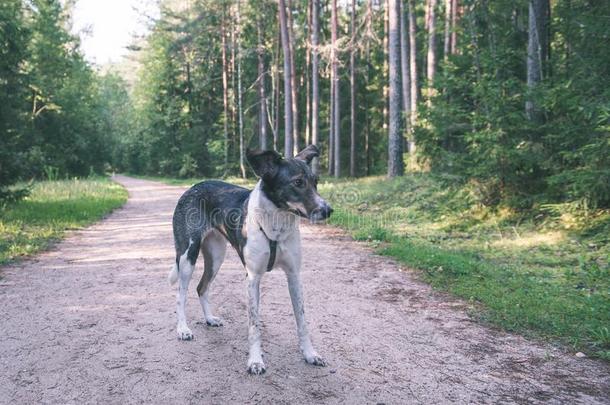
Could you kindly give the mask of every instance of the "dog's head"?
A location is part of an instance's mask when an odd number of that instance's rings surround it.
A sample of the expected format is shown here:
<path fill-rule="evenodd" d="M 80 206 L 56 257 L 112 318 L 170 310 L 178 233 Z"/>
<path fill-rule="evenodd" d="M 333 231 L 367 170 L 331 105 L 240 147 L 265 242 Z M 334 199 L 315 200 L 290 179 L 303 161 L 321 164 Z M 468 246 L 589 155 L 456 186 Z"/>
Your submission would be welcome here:
<path fill-rule="evenodd" d="M 309 145 L 293 158 L 285 159 L 278 153 L 274 151 L 247 150 L 247 159 L 255 173 L 262 179 L 262 190 L 265 194 L 278 208 L 290 210 L 314 222 L 328 218 L 333 211 L 329 204 L 320 196 L 317 190 L 318 177 L 312 171 L 310 165 L 313 158 L 319 156 L 319 149 L 314 145 Z"/>

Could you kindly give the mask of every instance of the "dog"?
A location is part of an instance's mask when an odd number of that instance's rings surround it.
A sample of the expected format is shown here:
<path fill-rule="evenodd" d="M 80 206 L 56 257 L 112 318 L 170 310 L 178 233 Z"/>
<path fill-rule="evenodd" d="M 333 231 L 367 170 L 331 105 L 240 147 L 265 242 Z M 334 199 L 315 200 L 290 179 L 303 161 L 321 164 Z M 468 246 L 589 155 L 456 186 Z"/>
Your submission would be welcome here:
<path fill-rule="evenodd" d="M 207 325 L 212 326 L 222 326 L 222 320 L 212 314 L 209 299 L 209 289 L 225 257 L 227 242 L 236 250 L 246 270 L 248 283 L 248 330 L 249 352 L 247 371 L 252 374 L 261 374 L 266 371 L 262 356 L 259 312 L 260 294 L 260 283 L 264 274 L 274 268 L 280 268 L 285 272 L 296 322 L 299 345 L 306 362 L 318 366 L 326 366 L 325 362 L 313 348 L 304 316 L 304 307 L 300 275 L 301 253 L 299 225 L 300 217 L 306 218 L 313 222 L 323 221 L 329 217 L 333 210 L 317 191 L 318 178 L 313 173 L 310 166 L 313 158 L 319 156 L 319 149 L 311 144 L 293 158 L 284 158 L 275 151 L 247 150 L 246 158 L 259 180 L 252 191 L 220 181 L 205 181 L 195 185 L 185 192 L 178 201 L 173 217 L 173 229 L 176 254 L 176 260 L 169 276 L 170 285 L 178 281 L 177 306 L 177 337 L 182 340 L 192 340 L 193 335 L 187 324 L 185 313 L 186 293 L 200 250 L 204 259 L 204 272 L 197 287 L 197 291 Z"/>

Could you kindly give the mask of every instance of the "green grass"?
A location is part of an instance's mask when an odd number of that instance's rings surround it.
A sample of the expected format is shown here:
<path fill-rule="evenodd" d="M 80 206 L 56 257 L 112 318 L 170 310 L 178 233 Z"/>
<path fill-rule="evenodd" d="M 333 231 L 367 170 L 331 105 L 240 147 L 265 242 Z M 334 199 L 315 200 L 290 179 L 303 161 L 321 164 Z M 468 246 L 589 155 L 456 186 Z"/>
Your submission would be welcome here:
<path fill-rule="evenodd" d="M 377 177 L 345 181 L 328 181 L 320 185 L 320 192 L 329 198 L 335 209 L 331 222 L 348 230 L 354 238 L 372 242 L 380 254 L 388 255 L 419 271 L 420 277 L 436 288 L 450 292 L 473 303 L 473 314 L 481 320 L 508 330 L 561 342 L 590 355 L 610 360 L 610 268 L 608 262 L 610 255 L 610 211 L 582 211 L 569 204 L 543 207 L 519 213 L 506 209 L 491 210 L 477 204 L 476 193 L 467 185 L 461 185 L 454 179 L 421 174 L 393 180 Z"/>
<path fill-rule="evenodd" d="M 127 192 L 123 187 L 105 178 L 93 179 L 49 181 L 41 181 L 33 184 L 30 195 L 23 200 L 0 209 L 0 265 L 40 251 L 46 248 L 53 242 L 62 237 L 66 230 L 82 228 L 96 221 L 114 209 L 124 204 L 127 199 Z"/>

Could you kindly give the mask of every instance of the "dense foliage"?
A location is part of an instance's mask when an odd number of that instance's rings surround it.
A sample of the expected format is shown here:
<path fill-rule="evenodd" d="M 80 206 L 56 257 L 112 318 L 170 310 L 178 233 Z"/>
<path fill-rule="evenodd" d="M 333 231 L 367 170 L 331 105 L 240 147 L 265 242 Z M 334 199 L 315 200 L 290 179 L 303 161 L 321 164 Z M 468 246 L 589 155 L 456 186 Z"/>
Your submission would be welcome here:
<path fill-rule="evenodd" d="M 507 199 L 515 205 L 528 207 L 535 199 L 578 200 L 585 204 L 609 207 L 610 203 L 610 85 L 610 53 L 606 52 L 609 37 L 605 15 L 610 14 L 610 3 L 594 1 L 557 1 L 551 11 L 551 28 L 552 36 L 550 58 L 542 84 L 534 94 L 528 95 L 525 79 L 527 24 L 527 1 L 494 2 L 492 6 L 484 2 L 472 1 L 467 3 L 468 13 L 460 27 L 460 52 L 447 60 L 436 84 L 438 95 L 423 115 L 425 120 L 417 130 L 417 140 L 423 154 L 435 170 L 450 172 L 474 179 L 486 202 L 495 204 L 500 199 Z M 544 116 L 539 122 L 528 121 L 523 107 L 527 96 L 534 97 Z"/>
<path fill-rule="evenodd" d="M 267 146 L 281 148 L 284 142 L 283 115 L 283 89 L 281 73 L 282 54 L 278 38 L 277 2 L 269 0 L 244 1 L 240 2 L 203 0 L 191 3 L 191 8 L 181 8 L 179 2 L 165 1 L 161 15 L 138 55 L 142 64 L 133 94 L 137 126 L 121 140 L 119 165 L 122 170 L 155 175 L 192 176 L 237 175 L 239 147 L 238 69 L 241 69 L 243 122 L 245 147 L 259 147 L 259 117 L 260 99 L 257 93 L 257 52 L 263 52 L 267 116 L 266 129 L 269 134 Z M 358 95 L 358 144 L 359 176 L 385 170 L 385 133 L 382 114 L 383 106 L 383 8 L 374 7 L 371 34 L 358 44 L 361 59 L 370 61 L 359 66 Z M 298 101 L 297 125 L 300 133 L 300 146 L 311 140 L 307 123 L 308 82 L 311 68 L 307 63 L 306 45 L 309 37 L 307 2 L 292 2 Z M 329 81 L 328 50 L 325 45 L 330 36 L 329 27 L 323 22 L 321 34 L 320 92 L 321 96 L 320 121 L 325 166 L 327 150 Z M 228 115 L 223 112 L 222 53 L 224 35 L 228 75 Z M 348 83 L 342 79 L 342 105 L 349 105 Z M 348 134 L 349 114 L 342 114 L 342 128 Z M 227 147 L 222 133 L 226 119 L 229 137 Z M 326 21 L 330 11 L 324 7 L 320 21 Z M 344 135 L 342 141 L 348 154 L 348 136 Z M 342 28 L 346 28 L 348 16 L 343 14 Z M 364 131 L 369 132 L 366 146 Z"/>
<path fill-rule="evenodd" d="M 111 159 L 111 135 L 108 131 L 107 123 L 115 119 L 109 117 L 105 86 L 113 81 L 101 78 L 84 59 L 79 49 L 79 40 L 68 33 L 70 8 L 64 8 L 59 0 L 35 0 L 26 2 L 18 0 L 7 0 L 0 3 L 0 190 L 0 199 L 10 199 L 16 191 L 7 187 L 20 179 L 44 177 L 85 176 L 93 172 L 102 172 Z M 122 83 L 117 90 L 125 89 Z"/>
<path fill-rule="evenodd" d="M 555 2 L 551 11 L 551 50 L 545 78 L 534 93 L 526 88 L 526 49 L 528 33 L 528 1 L 460 1 L 460 17 L 454 29 L 458 39 L 455 51 L 441 60 L 432 93 L 426 88 L 425 61 L 429 34 L 424 30 L 425 2 L 415 2 L 420 90 L 419 117 L 414 124 L 420 167 L 450 173 L 472 183 L 483 203 L 494 205 L 503 201 L 522 209 L 538 201 L 578 200 L 589 205 L 608 206 L 610 202 L 609 122 L 610 88 L 607 83 L 610 54 L 604 51 L 608 38 L 603 15 L 610 13 L 608 3 L 589 1 Z M 246 148 L 258 146 L 257 52 L 261 46 L 265 57 L 266 97 L 270 132 L 277 131 L 276 146 L 283 145 L 282 95 L 281 52 L 277 19 L 277 2 L 261 0 L 216 2 L 199 0 L 189 8 L 174 7 L 172 2 L 165 2 L 166 7 L 144 47 L 140 74 L 134 97 L 138 126 L 123 143 L 121 168 L 134 172 L 180 176 L 238 174 L 239 122 L 237 79 L 243 82 L 244 129 Z M 357 175 L 384 173 L 387 161 L 387 123 L 385 86 L 387 77 L 383 4 L 357 2 L 356 44 L 348 42 L 349 7 L 340 7 L 341 106 L 342 164 L 347 169 L 349 155 L 349 93 L 347 73 L 348 52 L 356 48 L 356 145 Z M 310 80 L 308 2 L 291 2 L 298 101 L 297 124 L 302 144 L 309 140 L 307 105 Z M 325 155 L 321 165 L 326 166 L 329 126 L 329 37 L 330 3 L 321 2 L 321 142 Z M 225 36 L 228 68 L 228 116 L 223 115 L 222 58 L 222 37 Z M 542 111 L 542 121 L 529 121 L 524 109 L 526 98 L 532 96 Z M 229 121 L 228 159 L 224 161 L 223 121 Z M 439 29 L 437 52 L 441 57 L 443 39 Z M 445 18 L 441 6 L 436 12 L 439 22 Z M 261 39 L 256 29 L 263 27 Z"/>
<path fill-rule="evenodd" d="M 69 34 L 71 2 L 55 0 L 6 0 L 0 4 L 0 131 L 0 191 L 6 195 L 7 186 L 18 179 L 86 174 L 111 168 L 139 174 L 208 177 L 240 174 L 240 150 L 263 145 L 281 150 L 284 143 L 284 119 L 283 52 L 279 32 L 277 0 L 231 0 L 161 1 L 161 17 L 153 22 L 149 36 L 133 44 L 130 59 L 138 61 L 133 84 L 114 74 L 99 75 L 82 57 L 77 39 Z M 529 37 L 528 4 L 535 2 L 543 4 L 548 0 L 453 0 L 456 20 L 447 25 L 447 2 L 401 1 L 402 13 L 413 13 L 413 26 L 408 20 L 401 37 L 406 38 L 409 27 L 417 29 L 414 36 L 417 113 L 407 114 L 405 140 L 415 138 L 416 153 L 405 154 L 406 168 L 449 173 L 462 183 L 469 183 L 484 205 L 506 203 L 519 209 L 541 203 L 575 201 L 586 207 L 610 207 L 610 57 L 605 16 L 610 15 L 610 3 L 596 0 L 560 0 L 549 3 L 548 51 L 539 85 L 528 87 L 526 63 Z M 354 52 L 355 138 L 355 176 L 386 173 L 388 158 L 388 28 L 385 1 L 354 1 L 355 33 L 351 39 L 351 2 L 338 2 L 339 22 L 337 48 L 339 59 L 340 173 L 349 173 L 351 116 L 350 103 L 349 56 Z M 297 142 L 301 146 L 312 141 L 312 90 L 311 1 L 286 1 L 294 60 Z M 331 1 L 320 2 L 320 110 L 319 118 L 322 172 L 328 170 L 330 120 L 330 29 Z M 431 38 L 435 38 L 434 81 L 430 77 Z M 525 104 L 528 100 L 537 107 L 536 120 L 526 114 Z M 430 14 L 430 4 L 436 4 L 435 13 Z M 430 16 L 437 22 L 432 32 Z M 268 136 L 261 139 L 262 127 Z"/>

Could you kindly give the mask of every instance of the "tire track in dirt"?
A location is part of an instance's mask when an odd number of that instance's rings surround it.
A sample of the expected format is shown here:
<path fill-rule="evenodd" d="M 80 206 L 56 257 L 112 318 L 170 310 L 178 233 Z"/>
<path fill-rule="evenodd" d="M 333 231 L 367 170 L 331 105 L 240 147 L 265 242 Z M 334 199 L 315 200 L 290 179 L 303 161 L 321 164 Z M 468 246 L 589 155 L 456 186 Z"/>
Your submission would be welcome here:
<path fill-rule="evenodd" d="M 530 403 L 535 402 L 607 403 L 610 396 L 610 369 L 606 363 L 572 356 L 552 347 L 478 325 L 466 313 L 464 303 L 433 291 L 391 260 L 374 255 L 363 245 L 352 241 L 339 230 L 326 226 L 303 226 L 303 273 L 307 318 L 315 346 L 330 364 L 325 369 L 308 366 L 300 357 L 285 278 L 281 271 L 273 270 L 262 281 L 263 345 L 268 372 L 261 377 L 246 374 L 247 340 L 245 273 L 232 249 L 212 288 L 211 301 L 226 325 L 215 329 L 196 322 L 203 318 L 194 287 L 203 268 L 199 262 L 190 290 L 186 311 L 196 339 L 187 343 L 175 339 L 175 290 L 167 285 L 166 277 L 174 258 L 170 216 L 183 188 L 120 176 L 115 179 L 126 186 L 131 196 L 126 205 L 99 223 L 81 231 L 75 232 L 48 252 L 4 269 L 0 286 L 0 403 L 257 403 L 262 402 L 285 403 Z"/>

